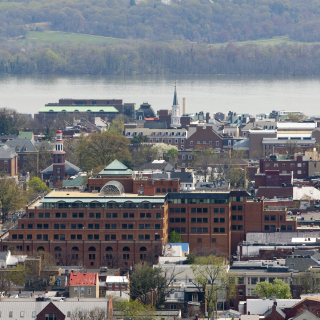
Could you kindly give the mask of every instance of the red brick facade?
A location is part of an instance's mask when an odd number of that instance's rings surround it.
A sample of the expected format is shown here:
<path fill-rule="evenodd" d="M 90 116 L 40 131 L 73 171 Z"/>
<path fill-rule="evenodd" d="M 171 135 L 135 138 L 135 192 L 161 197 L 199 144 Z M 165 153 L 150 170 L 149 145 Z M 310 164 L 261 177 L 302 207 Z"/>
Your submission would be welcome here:
<path fill-rule="evenodd" d="M 163 246 L 168 240 L 168 234 L 174 230 L 180 234 L 183 242 L 189 242 L 191 251 L 197 248 L 208 247 L 216 249 L 220 252 L 229 256 L 235 252 L 239 242 L 245 240 L 246 233 L 250 231 L 295 231 L 298 223 L 294 220 L 286 221 L 286 211 L 265 209 L 263 201 L 257 202 L 247 199 L 247 193 L 243 191 L 234 191 L 222 193 L 172 193 L 161 196 L 154 196 L 114 197 L 108 200 L 104 197 L 92 195 L 89 200 L 89 206 L 78 208 L 77 202 L 81 203 L 81 199 L 74 192 L 72 207 L 63 203 L 66 192 L 54 192 L 58 195 L 45 198 L 45 200 L 54 203 L 54 207 L 50 208 L 51 204 L 44 207 L 38 203 L 26 209 L 26 218 L 18 220 L 18 228 L 10 231 L 9 241 L 2 241 L 1 246 L 3 251 L 13 247 L 27 253 L 42 250 L 49 252 L 55 256 L 57 263 L 65 265 L 67 260 L 64 256 L 71 256 L 81 265 L 88 268 L 95 268 L 105 265 L 112 267 L 120 267 L 127 269 L 134 264 L 144 261 L 156 263 Z M 101 201 L 109 201 L 108 205 L 100 207 L 95 204 Z M 140 202 L 136 204 L 129 204 L 136 199 Z M 58 203 L 60 193 L 62 198 Z M 147 202 L 152 201 L 152 205 Z"/>

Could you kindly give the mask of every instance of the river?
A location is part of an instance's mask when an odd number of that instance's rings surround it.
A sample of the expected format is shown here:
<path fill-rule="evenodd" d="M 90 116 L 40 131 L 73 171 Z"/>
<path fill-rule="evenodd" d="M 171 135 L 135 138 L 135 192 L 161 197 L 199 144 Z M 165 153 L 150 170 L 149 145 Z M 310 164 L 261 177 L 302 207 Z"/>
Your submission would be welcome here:
<path fill-rule="evenodd" d="M 209 76 L 198 75 L 180 76 L 169 75 L 161 76 L 93 76 L 89 75 L 79 76 L 44 75 L 0 75 L 0 91 L 1 99 L 0 108 L 12 108 L 21 113 L 37 113 L 39 109 L 49 102 L 58 102 L 59 98 L 110 99 L 122 99 L 126 102 L 134 102 L 138 104 L 148 101 L 155 110 L 171 108 L 172 103 L 175 79 L 177 82 L 178 98 L 181 106 L 183 97 L 187 98 L 187 113 L 201 111 L 213 113 L 233 111 L 239 113 L 248 113 L 252 115 L 259 113 L 268 113 L 273 110 L 301 111 L 308 115 L 319 115 L 318 109 L 320 102 L 320 78 L 304 77 L 242 76 L 227 76 L 223 75 Z"/>

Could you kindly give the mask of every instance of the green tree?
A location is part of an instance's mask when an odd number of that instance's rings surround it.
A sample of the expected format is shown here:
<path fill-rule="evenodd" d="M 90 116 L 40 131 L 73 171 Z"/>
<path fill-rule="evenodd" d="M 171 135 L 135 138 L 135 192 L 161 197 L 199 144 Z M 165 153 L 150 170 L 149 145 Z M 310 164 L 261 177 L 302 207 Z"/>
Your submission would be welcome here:
<path fill-rule="evenodd" d="M 230 186 L 233 187 L 242 189 L 246 189 L 248 176 L 246 169 L 243 169 L 238 166 L 234 166 L 230 168 L 227 176 L 230 180 Z"/>
<path fill-rule="evenodd" d="M 227 262 L 225 258 L 212 255 L 208 256 L 196 257 L 194 264 L 191 266 L 194 276 L 194 284 L 198 289 L 201 293 L 205 293 L 204 298 L 207 304 L 207 309 L 209 314 L 213 314 L 216 309 L 216 304 L 219 296 L 222 295 L 227 299 L 233 297 L 235 294 L 235 288 L 234 277 L 230 276 L 228 272 L 228 266 Z"/>
<path fill-rule="evenodd" d="M 157 159 L 157 152 L 152 146 L 148 145 L 141 145 L 133 151 L 132 155 L 132 159 L 135 167 L 138 167 L 147 162 Z"/>
<path fill-rule="evenodd" d="M 176 162 L 178 158 L 178 150 L 176 148 L 172 148 L 168 150 L 166 154 L 167 158 L 168 156 L 172 162 Z"/>
<path fill-rule="evenodd" d="M 298 114 L 290 112 L 287 115 L 282 117 L 282 118 L 289 119 L 290 122 L 298 122 L 307 118 L 307 116 L 303 114 Z"/>
<path fill-rule="evenodd" d="M 148 136 L 146 136 L 141 133 L 135 136 L 131 139 L 131 144 L 135 144 L 139 145 L 143 143 L 148 142 L 149 140 Z"/>
<path fill-rule="evenodd" d="M 54 130 L 50 129 L 49 125 L 48 127 L 47 125 L 44 137 L 43 136 L 42 140 L 53 141 L 55 136 Z"/>
<path fill-rule="evenodd" d="M 182 240 L 180 234 L 175 231 L 172 231 L 169 236 L 169 242 L 172 243 L 182 243 Z"/>
<path fill-rule="evenodd" d="M 310 269 L 312 270 L 306 270 L 305 272 L 301 273 L 300 272 L 299 280 L 300 284 L 302 287 L 302 292 L 305 294 L 311 293 L 315 293 L 319 292 L 320 288 L 320 282 L 319 271 L 317 271 Z"/>
<path fill-rule="evenodd" d="M 5 222 L 5 220 L 7 220 L 9 213 L 14 211 L 20 209 L 26 205 L 27 199 L 26 195 L 24 192 L 17 184 L 13 179 L 10 179 L 5 176 L 1 177 L 0 176 L 1 181 L 0 186 L 0 206 L 2 210 L 2 216 Z"/>
<path fill-rule="evenodd" d="M 211 165 L 215 163 L 216 163 L 217 159 L 218 158 L 214 149 L 207 147 L 199 147 L 201 148 L 197 148 L 191 153 L 193 160 L 193 165 L 198 168 L 200 168 L 203 172 L 205 176 L 205 180 L 206 182 L 207 174 L 207 168 Z"/>
<path fill-rule="evenodd" d="M 255 285 L 254 294 L 258 295 L 260 297 L 264 297 L 269 298 L 273 296 L 274 296 L 278 299 L 288 299 L 292 298 L 292 296 L 290 290 L 290 286 L 282 280 L 278 279 L 274 279 L 273 283 L 265 282 L 261 282 Z"/>
<path fill-rule="evenodd" d="M 152 294 L 155 301 L 155 306 L 158 310 L 164 303 L 166 295 L 174 290 L 170 286 L 174 279 L 181 271 L 175 270 L 175 267 L 169 268 L 154 267 L 149 267 L 144 265 L 138 264 L 135 268 L 130 278 L 130 296 L 132 300 L 137 300 L 145 304 L 150 304 L 152 301 Z"/>
<path fill-rule="evenodd" d="M 84 170 L 90 170 L 99 166 L 105 166 L 112 162 L 115 158 L 121 162 L 131 160 L 131 155 L 129 151 L 129 140 L 123 136 L 115 133 L 109 132 L 98 132 L 92 134 L 87 137 L 83 137 L 79 143 L 77 147 L 78 162 L 81 169 Z"/>
<path fill-rule="evenodd" d="M 130 122 L 130 118 L 127 116 L 122 114 L 117 116 L 112 120 L 112 121 L 111 125 L 109 129 L 110 134 L 111 133 L 115 133 L 121 135 L 123 134 L 124 128 L 124 124 Z"/>
<path fill-rule="evenodd" d="M 139 301 L 130 299 L 129 301 L 125 300 L 117 300 L 114 304 L 114 308 L 119 312 L 122 319 L 126 318 L 133 319 L 153 319 L 154 317 L 154 313 L 155 309 L 154 307 L 150 305 L 146 305 Z"/>
<path fill-rule="evenodd" d="M 172 146 L 164 143 L 156 143 L 152 148 L 157 152 L 157 156 L 158 158 L 162 158 L 164 154 L 168 152 L 169 150 L 173 148 Z"/>
<path fill-rule="evenodd" d="M 28 180 L 27 185 L 33 189 L 34 191 L 38 193 L 43 192 L 47 193 L 51 191 L 50 190 L 47 186 L 45 182 L 42 182 L 40 178 L 36 177 L 34 177 L 29 181 Z"/>

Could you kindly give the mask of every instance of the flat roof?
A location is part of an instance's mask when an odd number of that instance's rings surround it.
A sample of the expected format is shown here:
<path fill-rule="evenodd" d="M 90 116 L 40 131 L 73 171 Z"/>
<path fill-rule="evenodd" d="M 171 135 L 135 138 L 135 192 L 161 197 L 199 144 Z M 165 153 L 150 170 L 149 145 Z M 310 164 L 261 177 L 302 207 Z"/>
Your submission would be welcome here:
<path fill-rule="evenodd" d="M 74 105 L 70 106 L 46 106 L 40 109 L 38 113 L 55 112 L 101 112 L 118 113 L 118 111 L 115 107 L 111 106 L 104 106 L 100 105 L 96 106 L 92 105 Z"/>
<path fill-rule="evenodd" d="M 61 191 L 53 190 L 52 192 L 47 195 L 44 199 L 48 199 L 65 198 L 69 199 L 70 198 L 105 198 L 109 198 L 110 197 L 105 195 L 101 195 L 98 193 L 93 193 L 77 191 L 69 191 L 65 190 Z M 166 195 L 160 194 L 156 194 L 152 196 L 142 196 L 137 194 L 129 193 L 125 193 L 121 195 L 110 195 L 111 198 L 160 198 L 158 199 L 166 197 L 164 196 Z"/>

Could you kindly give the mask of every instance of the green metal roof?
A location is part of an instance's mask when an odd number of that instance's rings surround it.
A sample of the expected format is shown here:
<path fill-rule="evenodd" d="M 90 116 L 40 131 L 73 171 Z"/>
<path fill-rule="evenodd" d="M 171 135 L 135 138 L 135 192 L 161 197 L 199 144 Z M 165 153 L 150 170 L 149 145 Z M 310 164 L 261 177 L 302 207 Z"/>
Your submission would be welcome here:
<path fill-rule="evenodd" d="M 63 180 L 63 187 L 68 186 L 82 186 L 83 182 L 83 176 L 79 176 L 73 179 L 67 180 Z"/>
<path fill-rule="evenodd" d="M 107 197 L 101 197 L 101 196 L 85 198 L 86 197 L 76 198 L 65 198 L 61 197 L 61 198 L 56 197 L 52 198 L 46 197 L 41 200 L 40 199 L 40 203 L 54 203 L 63 202 L 73 204 L 71 203 L 80 202 L 85 203 L 98 202 L 102 204 L 106 204 L 109 202 L 114 202 L 118 203 L 131 202 L 135 204 L 139 204 L 146 201 L 146 202 L 155 203 L 164 203 L 165 201 L 165 194 L 163 197 L 149 198 L 143 196 L 139 197 L 114 197 L 115 196 Z"/>
<path fill-rule="evenodd" d="M 115 107 L 111 106 L 102 106 L 98 105 L 100 106 L 46 106 L 40 109 L 38 113 L 55 112 L 98 112 L 115 113 L 119 113 L 117 109 Z"/>
<path fill-rule="evenodd" d="M 133 171 L 116 159 L 111 163 L 98 174 L 100 175 L 132 175 L 133 173 Z"/>
<path fill-rule="evenodd" d="M 18 139 L 26 139 L 30 140 L 33 139 L 33 132 L 19 132 Z"/>

